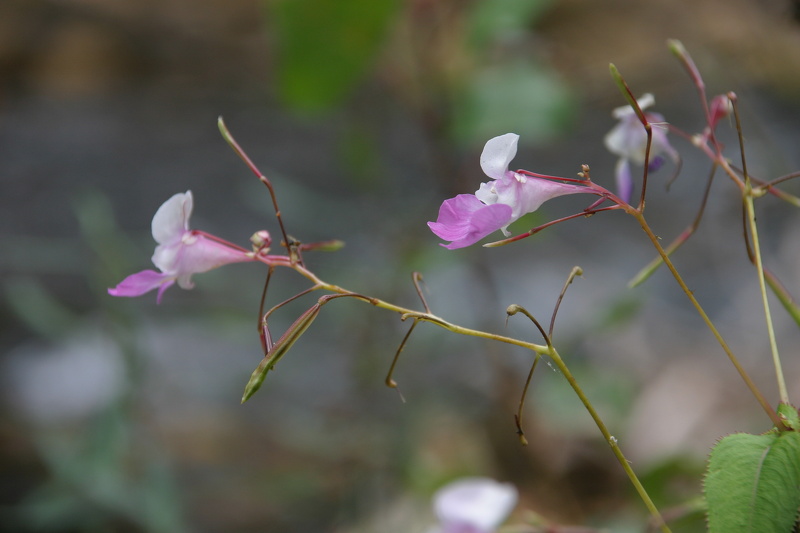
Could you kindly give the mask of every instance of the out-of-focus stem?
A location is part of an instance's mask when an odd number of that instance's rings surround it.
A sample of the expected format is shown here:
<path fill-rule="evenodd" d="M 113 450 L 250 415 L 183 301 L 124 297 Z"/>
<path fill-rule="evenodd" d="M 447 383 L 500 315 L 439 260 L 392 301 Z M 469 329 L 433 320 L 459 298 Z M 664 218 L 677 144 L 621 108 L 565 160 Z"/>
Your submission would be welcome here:
<path fill-rule="evenodd" d="M 709 196 L 711 187 L 717 166 L 716 164 L 713 166 L 706 185 L 699 209 L 692 223 L 665 249 L 667 254 L 670 255 L 692 236 L 698 227 L 702 219 Z M 650 277 L 663 262 L 660 257 L 657 257 L 643 268 L 628 284 L 629 288 L 636 287 Z"/>
<path fill-rule="evenodd" d="M 765 278 L 755 217 L 752 195 L 746 194 L 744 199 L 753 247 L 755 265 L 758 276 L 760 293 L 761 293 L 771 352 L 774 365 L 781 403 L 789 403 L 788 392 L 782 370 L 782 366 L 778 350 L 766 289 Z M 747 192 L 751 190 L 749 186 L 750 184 L 749 179 L 747 182 Z"/>
<path fill-rule="evenodd" d="M 732 104 L 738 137 L 741 156 L 745 187 L 743 196 L 748 224 L 752 240 L 753 256 L 759 282 L 759 287 L 761 294 L 773 363 L 775 369 L 781 403 L 789 403 L 788 394 L 782 370 L 782 366 L 776 340 L 766 288 L 764 270 L 761 253 L 754 208 L 754 195 L 751 181 L 748 174 L 745 153 L 743 134 L 735 94 L 729 93 L 729 98 Z"/>
<path fill-rule="evenodd" d="M 547 355 L 553 360 L 585 407 L 605 439 L 621 466 L 628 476 L 638 494 L 648 509 L 651 515 L 662 531 L 666 533 L 671 531 L 645 489 L 639 480 L 619 446 L 618 441 L 608 430 L 603 421 L 579 385 L 567 366 L 554 347 L 550 347 Z"/>
<path fill-rule="evenodd" d="M 312 272 L 299 263 L 287 265 L 314 283 L 312 290 L 322 289 L 333 293 L 355 297 L 380 308 L 399 313 L 403 320 L 411 318 L 416 322 L 421 321 L 429 322 L 454 333 L 482 338 L 513 345 L 528 349 L 539 355 L 547 355 L 553 360 L 585 407 L 632 483 L 648 509 L 653 519 L 664 533 L 672 533 L 636 475 L 621 450 L 615 437 L 611 434 L 563 360 L 552 345 L 545 346 L 491 333 L 464 327 L 451 323 L 433 314 L 429 311 L 422 312 L 401 307 L 379 299 L 356 294 L 341 287 L 324 282 Z"/>
<path fill-rule="evenodd" d="M 642 214 L 638 211 L 633 209 L 629 211 L 637 220 L 677 282 L 720 345 L 756 399 L 776 426 L 777 427 L 785 427 L 777 414 L 744 369 L 728 345 L 682 278 L 659 241 L 657 236 L 653 233 Z"/>

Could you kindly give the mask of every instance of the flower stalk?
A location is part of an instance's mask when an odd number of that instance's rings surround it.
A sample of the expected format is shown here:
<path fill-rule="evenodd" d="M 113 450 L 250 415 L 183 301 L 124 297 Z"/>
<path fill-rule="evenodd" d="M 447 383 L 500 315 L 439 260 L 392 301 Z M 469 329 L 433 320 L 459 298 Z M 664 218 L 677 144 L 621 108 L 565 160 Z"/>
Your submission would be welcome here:
<path fill-rule="evenodd" d="M 752 244 L 754 263 L 756 268 L 770 346 L 771 353 L 775 370 L 781 403 L 788 404 L 789 399 L 773 325 L 766 287 L 764 269 L 762 260 L 754 207 L 754 198 L 752 184 L 747 169 L 742 130 L 736 98 L 730 98 L 731 103 L 738 133 L 745 187 L 743 197 Z"/>

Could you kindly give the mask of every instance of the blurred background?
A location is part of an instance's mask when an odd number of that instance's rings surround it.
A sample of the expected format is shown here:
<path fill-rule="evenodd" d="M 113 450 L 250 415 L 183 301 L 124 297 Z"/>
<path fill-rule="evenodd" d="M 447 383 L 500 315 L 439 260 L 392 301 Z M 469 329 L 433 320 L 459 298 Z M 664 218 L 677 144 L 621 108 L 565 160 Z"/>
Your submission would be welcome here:
<path fill-rule="evenodd" d="M 513 167 L 569 177 L 589 163 L 594 180 L 611 187 L 616 157 L 604 151 L 603 135 L 615 125 L 610 110 L 625 103 L 607 72 L 614 61 L 636 94 L 655 93 L 657 111 L 691 134 L 704 127 L 695 90 L 664 42 L 680 38 L 704 74 L 710 95 L 734 90 L 740 97 L 750 171 L 766 180 L 800 169 L 800 9 L 797 2 L 774 0 L 380 0 L 3 0 L 0 4 L 0 223 L 2 298 L 0 302 L 0 530 L 18 532 L 424 532 L 435 523 L 429 500 L 435 489 L 460 476 L 481 475 L 515 483 L 522 496 L 512 522 L 539 517 L 552 522 L 643 532 L 647 514 L 590 419 L 559 373 L 544 364 L 535 373 L 523 416 L 529 446 L 520 446 L 513 419 L 531 359 L 527 352 L 421 325 L 410 338 L 394 376 L 401 394 L 383 385 L 387 368 L 408 326 L 390 313 L 341 299 L 331 303 L 247 405 L 238 404 L 244 385 L 262 356 L 256 327 L 264 267 L 238 264 L 195 277 L 195 290 L 170 289 L 158 307 L 153 293 L 137 299 L 112 299 L 105 291 L 130 273 L 151 267 L 150 220 L 160 204 L 176 192 L 194 191 L 194 226 L 242 245 L 259 228 L 279 234 L 266 190 L 229 149 L 216 128 L 219 115 L 275 187 L 289 233 L 306 242 L 336 238 L 348 244 L 337 253 L 307 253 L 306 264 L 326 281 L 409 307 L 420 308 L 410 272 L 422 271 L 431 310 L 454 323 L 540 342 L 536 329 L 518 317 L 505 324 L 505 308 L 521 304 L 546 324 L 569 270 L 579 264 L 586 273 L 572 285 L 560 310 L 554 341 L 660 506 L 672 510 L 700 496 L 704 457 L 717 438 L 734 431 L 766 431 L 768 421 L 665 270 L 632 291 L 626 284 L 655 254 L 634 222 L 618 212 L 570 221 L 512 246 L 447 251 L 426 227 L 445 197 L 474 191 L 483 179 L 477 156 L 488 138 L 514 130 L 523 137 Z M 699 232 L 676 256 L 677 266 L 770 401 L 778 402 L 755 278 L 742 246 L 740 203 L 731 183 L 717 179 Z M 670 166 L 650 177 L 648 211 L 654 229 L 667 243 L 694 218 L 711 165 L 687 142 L 672 138 L 684 158 L 683 172 L 667 193 Z M 768 197 L 758 203 L 766 262 L 795 294 L 800 290 L 800 229 L 795 208 Z M 799 329 L 776 304 L 773 313 L 791 391 L 800 389 Z M 566 197 L 511 226 L 518 232 L 585 207 L 583 199 Z M 269 289 L 274 304 L 307 287 L 299 275 L 279 270 Z M 277 337 L 314 298 L 287 305 L 270 323 Z M 695 512 L 676 524 L 677 531 L 703 531 L 703 515 Z M 722 136 L 737 159 L 735 132 L 723 123 Z"/>

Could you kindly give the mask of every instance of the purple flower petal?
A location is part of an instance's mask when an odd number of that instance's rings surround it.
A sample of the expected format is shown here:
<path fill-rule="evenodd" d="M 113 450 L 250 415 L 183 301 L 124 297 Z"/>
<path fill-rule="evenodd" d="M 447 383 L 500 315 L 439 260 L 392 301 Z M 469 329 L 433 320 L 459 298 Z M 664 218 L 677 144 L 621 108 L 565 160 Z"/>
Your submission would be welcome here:
<path fill-rule="evenodd" d="M 624 158 L 620 158 L 616 166 L 616 173 L 615 171 L 616 180 L 617 194 L 624 202 L 629 203 L 632 195 L 634 183 L 633 182 L 629 161 Z"/>
<path fill-rule="evenodd" d="M 124 297 L 136 297 L 144 294 L 154 289 L 159 288 L 159 299 L 162 292 L 170 285 L 174 283 L 174 279 L 170 282 L 171 276 L 151 270 L 144 270 L 127 277 L 115 287 L 108 289 L 108 293 L 113 296 Z"/>
<path fill-rule="evenodd" d="M 665 161 L 664 157 L 660 155 L 656 155 L 658 156 L 653 157 L 651 161 L 649 162 L 648 167 L 648 172 L 655 172 L 659 170 L 663 165 Z"/>
<path fill-rule="evenodd" d="M 456 249 L 471 245 L 488 235 L 510 223 L 512 208 L 504 204 L 498 204 L 486 205 L 473 195 L 462 194 L 443 202 L 436 222 L 427 222 L 434 234 L 445 240 L 453 242 L 443 246 L 449 249 Z"/>

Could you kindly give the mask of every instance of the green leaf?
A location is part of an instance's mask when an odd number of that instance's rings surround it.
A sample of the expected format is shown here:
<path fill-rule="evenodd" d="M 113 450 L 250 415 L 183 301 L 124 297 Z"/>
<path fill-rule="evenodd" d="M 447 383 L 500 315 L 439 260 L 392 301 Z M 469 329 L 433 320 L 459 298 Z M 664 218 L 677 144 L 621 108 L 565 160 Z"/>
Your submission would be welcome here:
<path fill-rule="evenodd" d="M 777 411 L 785 426 L 795 431 L 800 431 L 800 413 L 797 408 L 791 405 L 792 404 L 780 403 L 778 407 Z"/>
<path fill-rule="evenodd" d="M 274 0 L 267 2 L 267 21 L 277 37 L 277 70 L 279 94 L 287 104 L 304 111 L 322 111 L 340 102 L 366 71 L 381 45 L 388 26 L 399 5 L 396 0 Z"/>
<path fill-rule="evenodd" d="M 793 529 L 800 505 L 800 433 L 773 431 L 764 435 L 734 434 L 723 438 L 715 447 L 710 456 L 704 489 L 708 505 L 708 524 L 710 533 L 790 533 Z"/>

